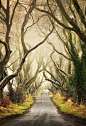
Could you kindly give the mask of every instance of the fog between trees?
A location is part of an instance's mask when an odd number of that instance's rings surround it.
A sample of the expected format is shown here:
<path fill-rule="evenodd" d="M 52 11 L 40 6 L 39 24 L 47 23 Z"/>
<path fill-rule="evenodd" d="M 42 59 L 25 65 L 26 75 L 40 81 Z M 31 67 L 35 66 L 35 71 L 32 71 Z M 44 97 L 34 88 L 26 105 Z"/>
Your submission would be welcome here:
<path fill-rule="evenodd" d="M 55 94 L 58 90 L 62 95 L 67 92 L 73 95 L 77 101 L 77 97 L 79 102 L 81 102 L 81 98 L 85 99 L 86 85 L 85 76 L 86 78 L 86 61 L 85 63 L 86 55 L 86 17 L 85 13 L 86 9 L 86 0 L 79 1 L 81 0 L 47 0 L 43 1 L 35 0 L 9 0 L 5 1 L 0 0 L 0 60 L 0 81 L 1 79 L 0 86 L 0 97 L 3 97 L 3 88 L 9 83 L 11 79 L 15 78 L 15 82 L 17 86 L 22 86 L 25 93 L 28 89 L 32 95 L 46 80 L 46 88 L 48 88 Z M 8 68 L 12 71 L 12 75 L 8 75 L 7 68 Z M 41 76 L 41 79 L 38 78 Z M 11 85 L 12 88 L 12 84 Z"/>

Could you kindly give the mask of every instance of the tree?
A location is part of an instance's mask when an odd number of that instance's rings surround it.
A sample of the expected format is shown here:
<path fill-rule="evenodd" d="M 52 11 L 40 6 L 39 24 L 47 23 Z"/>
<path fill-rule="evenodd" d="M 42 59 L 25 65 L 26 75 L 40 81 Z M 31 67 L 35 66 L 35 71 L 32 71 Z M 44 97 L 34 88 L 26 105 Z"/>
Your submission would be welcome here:
<path fill-rule="evenodd" d="M 86 60 L 85 62 L 86 56 L 86 26 L 85 9 L 85 1 L 83 0 L 82 2 L 79 0 L 64 0 L 66 1 L 60 0 L 56 0 L 50 1 L 52 0 L 48 0 L 45 2 L 47 7 L 42 8 L 39 6 L 40 7 L 35 7 L 36 9 L 37 10 L 43 13 L 43 14 L 46 13 L 51 21 L 52 21 L 52 26 L 53 24 L 56 30 L 60 27 L 62 30 L 64 27 L 65 31 L 65 35 L 68 41 L 67 43 L 64 36 L 64 44 L 69 54 L 70 59 L 73 63 L 74 67 L 73 82 L 76 89 L 78 95 L 78 99 L 79 103 L 81 102 L 81 98 L 84 97 L 86 90 L 86 83 L 85 79 L 86 75 Z M 80 43 L 81 51 L 81 55 L 80 57 L 79 53 L 76 48 L 76 45 L 74 45 L 74 41 L 77 41 L 75 40 L 74 39 L 74 35 L 77 35 L 78 40 L 77 38 L 78 46 Z"/>
<path fill-rule="evenodd" d="M 3 3 L 1 0 L 1 4 L 0 11 L 1 9 L 0 16 L 0 20 L 4 25 L 6 29 L 5 35 L 2 37 L 4 37 L 4 41 L 2 40 L 0 40 L 0 43 L 4 46 L 5 50 L 5 55 L 3 55 L 2 59 L 0 61 L 0 99 L 2 96 L 2 91 L 3 89 L 6 85 L 12 78 L 16 77 L 22 68 L 23 65 L 27 56 L 30 52 L 34 50 L 46 41 L 46 40 L 52 32 L 53 31 L 53 27 L 51 30 L 41 42 L 36 45 L 32 48 L 31 48 L 25 52 L 24 53 L 19 65 L 12 74 L 7 76 L 4 78 L 2 78 L 4 72 L 7 64 L 9 62 L 10 56 L 10 55 L 12 51 L 10 48 L 10 36 L 9 36 L 11 31 L 14 15 L 15 17 L 15 13 L 16 9 L 18 6 L 19 5 L 24 7 L 19 1 L 19 0 L 16 1 L 12 3 L 10 0 L 5 1 L 6 4 L 5 5 L 3 0 Z M 33 1 L 29 1 L 31 2 L 29 8 L 30 6 L 29 11 L 30 11 L 29 15 L 34 7 L 34 4 L 32 4 L 36 1 L 34 0 Z M 25 41 L 22 41 L 22 44 L 24 50 L 24 46 L 25 44 L 23 42 Z M 26 18 L 25 20 L 26 22 L 27 23 L 29 19 Z M 25 16 L 25 17 L 27 16 L 28 18 L 28 12 Z M 26 26 L 24 25 L 22 25 L 23 28 L 21 30 Z"/>
<path fill-rule="evenodd" d="M 5 48 L 5 56 L 4 54 L 0 61 L 0 81 L 3 80 L 3 75 L 5 72 L 6 64 L 8 63 L 10 56 L 11 52 L 12 52 L 10 48 L 9 41 L 10 37 L 9 36 L 11 30 L 12 24 L 13 19 L 16 8 L 18 4 L 18 1 L 15 3 L 12 13 L 10 13 L 10 8 L 11 10 L 10 6 L 10 2 L 11 1 L 7 0 L 7 3 L 4 1 L 6 3 L 5 6 L 1 0 L 0 3 L 0 12 L 1 10 L 0 15 L 0 21 L 6 30 L 6 33 L 4 30 L 5 34 L 4 32 L 5 35 L 1 36 L 4 37 L 2 41 L 0 38 L 0 44 L 2 44 Z M 0 92 L 1 96 L 0 97 L 2 97 L 3 89 L 4 88 L 0 88 Z M 2 32 L 1 33 L 2 35 Z"/>

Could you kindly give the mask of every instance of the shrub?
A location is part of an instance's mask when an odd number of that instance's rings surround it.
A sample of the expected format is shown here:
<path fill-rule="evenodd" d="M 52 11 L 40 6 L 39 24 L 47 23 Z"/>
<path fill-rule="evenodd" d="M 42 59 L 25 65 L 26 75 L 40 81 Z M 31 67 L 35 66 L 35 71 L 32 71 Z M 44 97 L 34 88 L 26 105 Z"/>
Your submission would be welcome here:
<path fill-rule="evenodd" d="M 75 101 L 74 97 L 72 97 L 70 98 L 73 103 Z"/>
<path fill-rule="evenodd" d="M 69 94 L 65 94 L 64 97 L 63 101 L 67 101 L 69 98 Z"/>
<path fill-rule="evenodd" d="M 2 107 L 6 107 L 10 105 L 11 103 L 9 100 L 9 98 L 2 98 L 0 102 L 0 106 Z"/>

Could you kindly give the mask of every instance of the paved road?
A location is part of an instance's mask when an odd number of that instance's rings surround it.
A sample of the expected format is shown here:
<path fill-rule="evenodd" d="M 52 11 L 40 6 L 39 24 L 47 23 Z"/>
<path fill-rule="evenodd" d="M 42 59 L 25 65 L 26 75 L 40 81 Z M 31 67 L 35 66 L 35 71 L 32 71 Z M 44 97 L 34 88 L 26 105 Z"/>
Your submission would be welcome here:
<path fill-rule="evenodd" d="M 48 91 L 46 91 L 48 90 L 44 91 L 41 98 L 37 98 L 36 102 L 33 107 L 32 107 L 30 112 L 26 114 L 24 115 L 26 116 L 20 117 L 16 119 L 11 122 L 7 123 L 3 125 L 0 126 L 74 126 L 74 124 L 72 124 L 70 120 L 64 120 L 62 116 L 57 112 L 57 110 L 53 104 L 48 96 Z"/>

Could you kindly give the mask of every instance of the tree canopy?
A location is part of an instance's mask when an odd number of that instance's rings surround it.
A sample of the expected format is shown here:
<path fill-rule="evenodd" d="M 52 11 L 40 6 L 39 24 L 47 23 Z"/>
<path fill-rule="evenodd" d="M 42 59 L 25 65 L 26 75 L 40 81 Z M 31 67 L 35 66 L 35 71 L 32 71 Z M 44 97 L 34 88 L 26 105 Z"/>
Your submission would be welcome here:
<path fill-rule="evenodd" d="M 76 93 L 76 98 L 78 94 L 78 99 L 79 103 L 81 102 L 81 98 L 86 98 L 86 79 L 85 81 L 86 73 L 86 2 L 85 0 L 79 1 L 81 0 L 43 0 L 45 1 L 39 0 L 4 0 L 0 0 L 0 93 L 0 97 L 2 97 L 3 88 L 9 83 L 11 79 L 15 78 L 16 80 L 17 86 L 19 82 L 20 83 L 27 89 L 32 87 L 32 92 L 36 90 L 37 86 L 39 88 L 44 79 L 52 83 L 51 90 L 53 85 L 54 90 L 61 90 L 62 94 L 67 91 L 66 90 L 66 85 L 68 84 L 73 87 Z M 31 67 L 33 60 L 33 58 L 31 63 L 32 52 L 44 43 L 46 43 L 50 51 L 49 52 L 49 57 L 50 63 L 48 64 L 47 65 L 48 60 L 45 61 L 47 62 L 41 62 L 42 60 L 47 58 L 48 59 L 48 57 L 44 56 L 43 59 L 39 60 L 39 62 L 36 70 L 34 76 L 30 74 L 31 72 Z M 41 70 L 43 78 L 40 82 L 37 82 L 40 84 L 36 84 L 37 78 L 40 73 Z M 7 71 L 8 69 L 8 63 L 10 63 L 9 69 L 13 70 L 12 71 L 12 74 L 8 75 Z M 59 40 L 63 49 L 64 50 L 59 50 Z M 35 43 L 34 45 L 33 38 L 30 44 L 30 41 L 31 35 L 34 39 Z M 53 70 L 49 68 L 51 68 L 51 64 L 52 64 L 53 68 Z M 55 57 L 57 54 L 58 58 L 56 60 Z M 35 33 L 37 37 L 36 39 L 35 37 Z M 33 44 L 33 47 L 30 46 Z M 41 55 L 38 56 L 41 57 Z M 35 85 L 36 87 L 33 86 Z"/>

